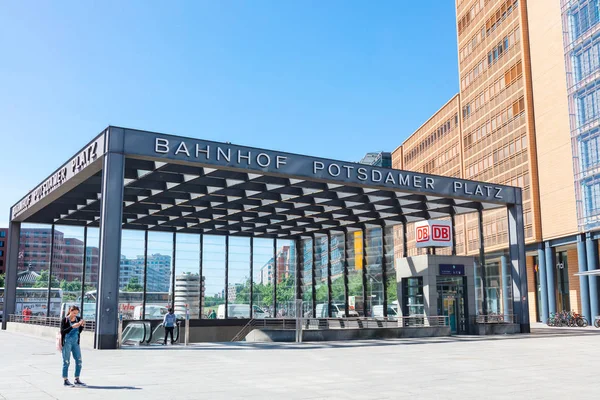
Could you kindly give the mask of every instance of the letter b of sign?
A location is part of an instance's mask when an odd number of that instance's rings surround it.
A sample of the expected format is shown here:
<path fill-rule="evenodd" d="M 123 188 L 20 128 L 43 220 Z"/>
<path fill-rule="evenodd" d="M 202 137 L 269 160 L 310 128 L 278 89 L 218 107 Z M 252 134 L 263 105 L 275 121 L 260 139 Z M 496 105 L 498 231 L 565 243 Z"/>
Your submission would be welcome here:
<path fill-rule="evenodd" d="M 433 240 L 438 241 L 450 241 L 450 227 L 437 225 L 432 226 L 433 232 Z"/>

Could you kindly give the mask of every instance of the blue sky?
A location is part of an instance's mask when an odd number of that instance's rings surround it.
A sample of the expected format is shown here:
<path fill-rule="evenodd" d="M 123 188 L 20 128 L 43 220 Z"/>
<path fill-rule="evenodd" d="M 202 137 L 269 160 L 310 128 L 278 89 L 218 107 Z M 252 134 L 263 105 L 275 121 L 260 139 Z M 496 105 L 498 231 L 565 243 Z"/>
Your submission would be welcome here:
<path fill-rule="evenodd" d="M 11 2 L 0 2 L 0 40 L 2 51 L 0 66 L 0 226 L 7 226 L 10 206 L 109 124 L 288 151 L 351 161 L 359 160 L 367 151 L 392 150 L 458 91 L 454 2 L 448 1 L 425 2 L 332 0 L 324 1 L 252 1 L 115 1 Z"/>

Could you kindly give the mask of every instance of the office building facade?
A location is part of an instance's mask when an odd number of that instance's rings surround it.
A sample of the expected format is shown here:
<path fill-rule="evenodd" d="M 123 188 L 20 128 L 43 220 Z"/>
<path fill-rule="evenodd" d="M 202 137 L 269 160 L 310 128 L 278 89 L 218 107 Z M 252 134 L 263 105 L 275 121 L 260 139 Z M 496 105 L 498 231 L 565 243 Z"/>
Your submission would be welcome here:
<path fill-rule="evenodd" d="M 598 293 L 595 276 L 577 277 L 575 273 L 598 268 L 598 237 L 595 232 L 595 169 L 600 158 L 596 156 L 593 120 L 597 122 L 598 102 L 594 99 L 595 78 L 593 70 L 600 63 L 596 43 L 598 1 L 565 1 L 487 0 L 456 0 L 459 79 L 460 91 L 418 129 L 392 153 L 393 168 L 403 169 L 516 186 L 523 188 L 524 219 L 527 254 L 528 299 L 531 321 L 545 321 L 553 311 L 577 311 L 589 318 L 598 314 Z M 478 267 L 480 299 L 486 298 L 486 304 L 479 303 L 479 312 L 504 314 L 502 299 L 511 295 L 504 292 L 502 283 L 508 245 L 507 217 L 504 212 L 482 212 L 486 253 Z M 455 218 L 455 239 L 458 254 L 477 255 L 480 247 L 479 214 L 475 213 Z M 408 255 L 418 254 L 426 250 L 415 248 L 413 228 L 407 230 Z M 395 242 L 402 240 L 399 232 L 395 232 Z M 563 47 L 563 24 L 566 38 Z"/>

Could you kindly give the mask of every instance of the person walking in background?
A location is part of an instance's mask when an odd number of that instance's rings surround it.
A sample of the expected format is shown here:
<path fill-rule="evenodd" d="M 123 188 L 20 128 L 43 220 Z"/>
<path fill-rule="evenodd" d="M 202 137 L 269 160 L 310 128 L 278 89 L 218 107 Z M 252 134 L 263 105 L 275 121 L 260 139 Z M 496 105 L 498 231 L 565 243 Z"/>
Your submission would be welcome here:
<path fill-rule="evenodd" d="M 73 385 L 68 379 L 68 371 L 72 354 L 76 363 L 75 370 L 75 375 L 74 386 L 85 386 L 85 385 L 80 379 L 80 375 L 82 367 L 82 359 L 80 347 L 80 333 L 84 330 L 85 322 L 79 315 L 79 307 L 75 306 L 71 306 L 67 315 L 61 322 L 61 337 L 63 362 L 62 375 L 64 382 L 64 386 L 73 386 Z"/>
<path fill-rule="evenodd" d="M 176 319 L 177 319 L 172 308 L 169 308 L 168 312 L 165 316 L 163 321 L 163 325 L 165 329 L 165 333 L 163 346 L 167 344 L 167 338 L 169 334 L 170 336 L 172 346 L 174 343 L 174 328 L 176 323 Z"/>
<path fill-rule="evenodd" d="M 22 312 L 24 322 L 29 322 L 31 318 L 32 312 L 30 308 L 29 307 L 25 307 L 25 308 Z"/>

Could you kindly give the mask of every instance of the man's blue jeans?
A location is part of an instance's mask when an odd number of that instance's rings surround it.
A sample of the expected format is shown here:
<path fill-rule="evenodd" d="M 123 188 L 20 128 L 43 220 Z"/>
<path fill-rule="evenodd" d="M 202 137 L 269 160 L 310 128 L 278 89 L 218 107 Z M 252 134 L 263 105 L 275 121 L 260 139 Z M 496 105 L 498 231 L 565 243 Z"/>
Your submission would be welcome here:
<path fill-rule="evenodd" d="M 68 378 L 68 371 L 70 363 L 71 352 L 76 363 L 75 372 L 75 378 L 79 377 L 81 372 L 82 366 L 82 359 L 80 347 L 78 343 L 78 335 L 66 335 L 62 351 L 63 359 L 63 366 L 62 375 L 64 379 Z"/>

